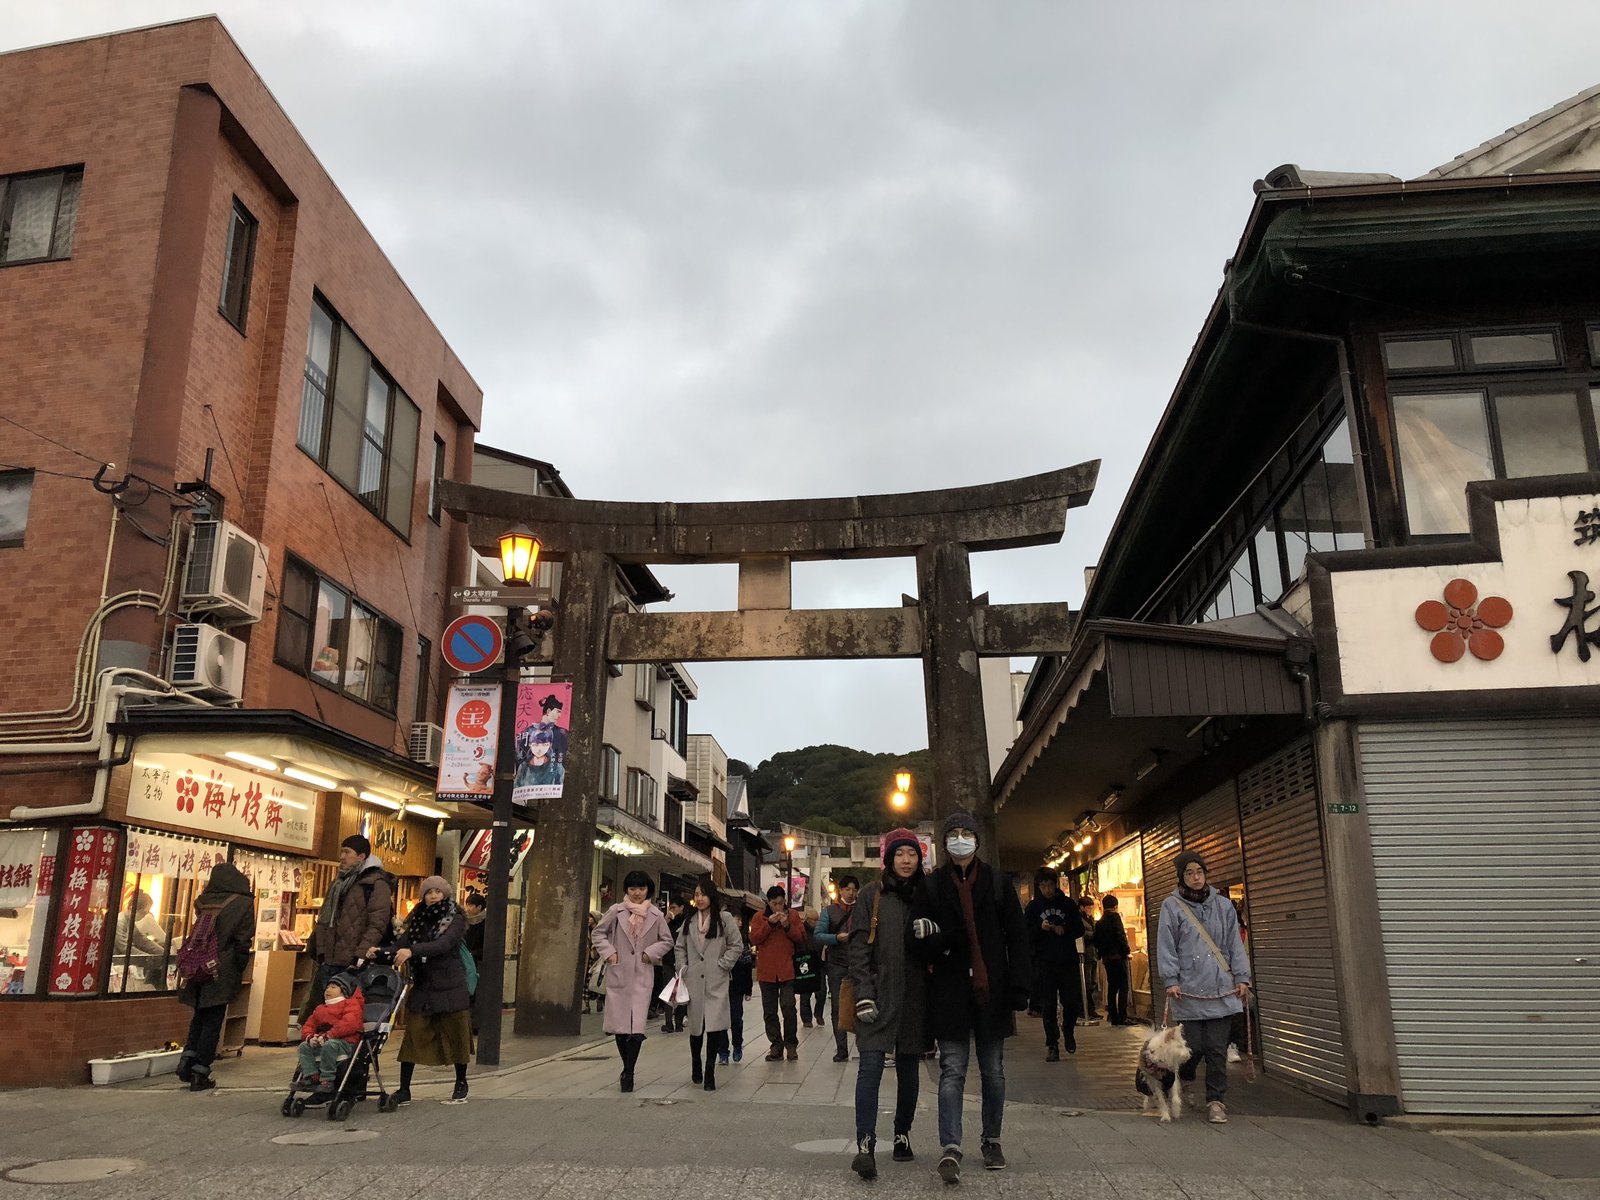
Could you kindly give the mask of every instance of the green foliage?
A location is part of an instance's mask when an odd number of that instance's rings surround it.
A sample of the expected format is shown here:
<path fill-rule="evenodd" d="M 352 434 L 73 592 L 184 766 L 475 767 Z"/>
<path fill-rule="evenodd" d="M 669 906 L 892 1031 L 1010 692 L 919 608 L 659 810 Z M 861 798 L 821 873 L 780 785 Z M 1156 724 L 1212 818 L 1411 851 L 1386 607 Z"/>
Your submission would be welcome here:
<path fill-rule="evenodd" d="M 822 745 L 778 754 L 760 764 L 748 777 L 751 813 L 757 825 L 771 829 L 781 822 L 800 825 L 841 836 L 874 834 L 931 816 L 931 759 L 927 749 L 904 754 L 874 754 L 836 745 Z M 912 772 L 911 805 L 902 812 L 893 810 L 888 803 L 897 769 Z"/>
<path fill-rule="evenodd" d="M 753 772 L 749 764 L 740 759 L 730 758 L 728 762 L 727 773 L 729 777 L 740 777 L 748 779 Z"/>

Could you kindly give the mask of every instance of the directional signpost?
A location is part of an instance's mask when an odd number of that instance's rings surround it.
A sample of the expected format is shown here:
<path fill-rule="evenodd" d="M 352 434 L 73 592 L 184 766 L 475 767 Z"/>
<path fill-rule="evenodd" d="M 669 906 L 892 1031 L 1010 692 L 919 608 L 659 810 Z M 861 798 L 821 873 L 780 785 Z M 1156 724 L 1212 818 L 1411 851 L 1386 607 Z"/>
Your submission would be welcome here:
<path fill-rule="evenodd" d="M 466 615 L 453 620 L 444 632 L 441 645 L 441 654 L 447 664 L 455 670 L 470 674 L 484 670 L 499 663 L 504 641 L 499 621 L 480 615 Z"/>
<path fill-rule="evenodd" d="M 454 604 L 511 607 L 534 607 L 551 604 L 553 595 L 549 592 L 536 592 L 528 588 L 459 586 L 450 589 L 450 601 Z"/>

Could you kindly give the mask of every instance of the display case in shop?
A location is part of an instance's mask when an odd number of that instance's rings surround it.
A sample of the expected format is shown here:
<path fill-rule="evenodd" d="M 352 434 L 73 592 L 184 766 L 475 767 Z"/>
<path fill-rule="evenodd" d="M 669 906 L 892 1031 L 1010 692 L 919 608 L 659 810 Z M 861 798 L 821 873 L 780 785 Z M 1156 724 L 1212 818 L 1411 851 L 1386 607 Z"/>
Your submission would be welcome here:
<path fill-rule="evenodd" d="M 1152 1006 L 1143 879 L 1141 840 L 1136 836 L 1095 862 L 1087 884 L 1102 903 L 1105 896 L 1114 895 L 1130 949 L 1129 969 L 1131 997 L 1130 1016 L 1149 1018 L 1152 1014 Z M 1106 987 L 1103 964 L 1100 969 L 1100 995 L 1104 996 Z"/>

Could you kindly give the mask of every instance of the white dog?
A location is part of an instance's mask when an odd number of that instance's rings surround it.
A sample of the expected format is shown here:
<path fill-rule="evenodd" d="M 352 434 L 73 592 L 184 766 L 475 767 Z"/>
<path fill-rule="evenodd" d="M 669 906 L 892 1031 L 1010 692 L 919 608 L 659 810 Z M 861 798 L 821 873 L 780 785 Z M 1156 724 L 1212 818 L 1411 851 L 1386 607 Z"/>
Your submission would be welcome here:
<path fill-rule="evenodd" d="M 1177 1071 L 1191 1056 L 1191 1051 L 1184 1037 L 1181 1025 L 1172 1025 L 1156 1032 L 1143 1043 L 1135 1080 L 1137 1089 L 1144 1097 L 1142 1111 L 1148 1111 L 1153 1101 L 1160 1114 L 1160 1123 L 1167 1124 L 1181 1116 L 1182 1096 Z"/>

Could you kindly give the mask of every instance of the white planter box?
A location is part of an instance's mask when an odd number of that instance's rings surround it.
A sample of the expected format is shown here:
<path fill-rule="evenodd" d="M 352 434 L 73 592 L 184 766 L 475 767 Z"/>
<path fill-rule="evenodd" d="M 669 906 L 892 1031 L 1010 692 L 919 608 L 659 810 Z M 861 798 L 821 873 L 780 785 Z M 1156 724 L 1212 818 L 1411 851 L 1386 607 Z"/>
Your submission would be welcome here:
<path fill-rule="evenodd" d="M 106 1085 L 146 1077 L 150 1069 L 150 1055 L 140 1054 L 119 1058 L 105 1058 L 89 1060 L 92 1082 L 95 1086 Z"/>
<path fill-rule="evenodd" d="M 182 1054 L 182 1050 L 152 1052 L 149 1056 L 149 1076 L 155 1076 L 169 1074 L 175 1071 Z"/>

